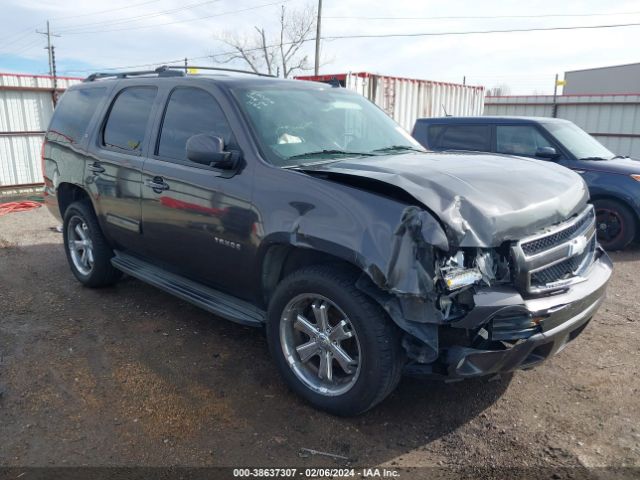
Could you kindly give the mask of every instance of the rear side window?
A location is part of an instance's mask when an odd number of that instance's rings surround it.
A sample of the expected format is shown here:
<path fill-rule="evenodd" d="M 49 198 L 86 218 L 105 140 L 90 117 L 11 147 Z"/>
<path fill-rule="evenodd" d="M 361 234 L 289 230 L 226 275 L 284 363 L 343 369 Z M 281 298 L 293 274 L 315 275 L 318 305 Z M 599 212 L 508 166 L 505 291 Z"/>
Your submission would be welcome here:
<path fill-rule="evenodd" d="M 47 134 L 47 140 L 70 144 L 75 144 L 80 143 L 99 104 L 105 95 L 106 88 L 85 88 L 83 89 L 73 89 L 66 92 L 62 97 L 56 109 Z"/>
<path fill-rule="evenodd" d="M 186 143 L 191 136 L 204 133 L 223 138 L 226 147 L 233 142 L 230 126 L 217 101 L 207 92 L 198 88 L 177 88 L 171 93 L 164 116 L 157 152 L 158 156 L 179 160 L 186 160 Z"/>
<path fill-rule="evenodd" d="M 439 149 L 490 151 L 491 147 L 491 125 L 434 125 L 429 128 L 429 144 L 431 148 Z"/>
<path fill-rule="evenodd" d="M 114 147 L 121 150 L 133 152 L 139 152 L 142 148 L 148 121 L 152 106 L 156 96 L 157 89 L 153 87 L 130 87 L 120 92 L 112 105 L 105 127 L 103 135 L 103 142 L 105 146 Z"/>
<path fill-rule="evenodd" d="M 496 128 L 496 151 L 499 153 L 527 156 L 535 156 L 537 149 L 543 147 L 553 147 L 539 132 L 533 125 L 505 126 L 498 125 Z"/>

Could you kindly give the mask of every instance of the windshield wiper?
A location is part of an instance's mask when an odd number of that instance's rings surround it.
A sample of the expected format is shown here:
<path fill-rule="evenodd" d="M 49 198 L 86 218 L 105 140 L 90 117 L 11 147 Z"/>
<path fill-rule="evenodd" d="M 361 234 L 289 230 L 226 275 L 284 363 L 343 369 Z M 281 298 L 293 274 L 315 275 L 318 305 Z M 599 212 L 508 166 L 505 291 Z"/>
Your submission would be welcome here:
<path fill-rule="evenodd" d="M 616 155 L 611 158 L 612 160 L 615 159 L 626 159 L 631 157 L 628 156 L 620 155 Z"/>
<path fill-rule="evenodd" d="M 585 157 L 578 159 L 581 160 L 590 160 L 603 161 L 608 160 L 605 158 L 596 156 L 592 156 L 590 157 Z"/>
<path fill-rule="evenodd" d="M 393 145 L 391 146 L 390 146 L 373 150 L 372 152 L 390 152 L 400 150 L 405 150 L 419 152 L 423 153 L 426 151 L 425 150 L 415 147 L 403 145 Z"/>
<path fill-rule="evenodd" d="M 289 160 L 291 159 L 310 158 L 325 155 L 355 156 L 373 156 L 373 153 L 360 152 L 356 152 L 333 149 L 324 149 L 324 150 L 308 152 L 295 155 L 286 158 Z"/>

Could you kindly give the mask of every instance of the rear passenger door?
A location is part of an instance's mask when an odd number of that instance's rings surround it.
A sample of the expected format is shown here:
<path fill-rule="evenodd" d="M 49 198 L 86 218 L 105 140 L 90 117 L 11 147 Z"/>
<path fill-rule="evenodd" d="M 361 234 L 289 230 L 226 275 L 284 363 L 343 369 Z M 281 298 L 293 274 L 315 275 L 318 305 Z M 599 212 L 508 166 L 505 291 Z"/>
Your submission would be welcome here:
<path fill-rule="evenodd" d="M 492 126 L 488 124 L 438 124 L 430 126 L 428 131 L 429 141 L 429 147 L 433 150 L 465 150 L 490 152 L 492 144 Z"/>
<path fill-rule="evenodd" d="M 86 184 L 95 200 L 96 209 L 104 231 L 117 248 L 139 252 L 143 249 L 141 234 L 141 208 L 140 204 L 142 177 L 142 167 L 147 151 L 158 88 L 148 85 L 131 85 L 117 90 L 96 133 L 90 158 L 86 167 Z"/>
<path fill-rule="evenodd" d="M 221 137 L 227 150 L 240 150 L 227 117 L 213 91 L 191 86 L 178 86 L 168 92 L 163 114 L 158 122 L 157 138 L 143 169 L 142 217 L 146 251 L 149 256 L 169 270 L 239 297 L 249 298 L 246 284 L 256 238 L 254 227 L 257 217 L 251 203 L 252 179 L 250 166 L 245 164 L 234 171 L 222 170 L 189 161 L 186 155 L 186 141 L 193 135 L 204 133 Z"/>

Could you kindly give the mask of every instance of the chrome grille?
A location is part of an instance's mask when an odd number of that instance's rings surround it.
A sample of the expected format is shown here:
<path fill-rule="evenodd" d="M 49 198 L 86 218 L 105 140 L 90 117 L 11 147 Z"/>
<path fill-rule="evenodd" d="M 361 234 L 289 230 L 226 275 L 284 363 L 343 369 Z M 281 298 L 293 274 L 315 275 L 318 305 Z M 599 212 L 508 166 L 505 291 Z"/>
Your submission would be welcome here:
<path fill-rule="evenodd" d="M 594 235 L 589 245 L 582 253 L 546 268 L 537 271 L 531 274 L 531 285 L 537 287 L 544 287 L 544 286 L 560 280 L 568 279 L 574 276 L 575 272 L 579 271 L 582 265 L 594 252 L 596 245 L 596 238 Z"/>
<path fill-rule="evenodd" d="M 583 280 L 582 275 L 594 261 L 597 244 L 595 234 L 595 216 L 593 208 L 590 204 L 581 213 L 562 223 L 554 226 L 541 233 L 521 240 L 512 247 L 516 283 L 523 293 L 538 294 L 563 288 Z"/>
<path fill-rule="evenodd" d="M 594 210 L 589 208 L 589 213 L 581 217 L 577 222 L 563 230 L 551 234 L 538 239 L 526 242 L 521 244 L 523 252 L 527 255 L 533 255 L 544 251 L 568 240 L 572 238 L 574 234 L 584 227 L 589 222 L 593 221 L 595 217 Z"/>

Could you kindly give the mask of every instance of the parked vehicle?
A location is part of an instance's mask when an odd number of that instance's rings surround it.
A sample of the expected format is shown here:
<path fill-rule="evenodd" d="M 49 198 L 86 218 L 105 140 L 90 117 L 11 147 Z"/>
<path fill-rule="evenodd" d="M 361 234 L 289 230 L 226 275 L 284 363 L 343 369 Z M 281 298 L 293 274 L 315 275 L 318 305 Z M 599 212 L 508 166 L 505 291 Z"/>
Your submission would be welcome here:
<path fill-rule="evenodd" d="M 452 117 L 419 119 L 414 126 L 413 135 L 424 147 L 434 151 L 453 150 L 470 150 L 522 156 L 554 162 L 580 173 L 588 185 L 592 202 L 596 209 L 598 240 L 606 250 L 621 250 L 638 237 L 640 217 L 640 162 L 611 152 L 595 139 L 570 121 L 559 119 L 539 117 L 488 117 Z"/>
<path fill-rule="evenodd" d="M 289 387 L 317 407 L 339 415 L 356 415 L 378 404 L 395 388 L 403 370 L 452 380 L 533 367 L 559 351 L 585 328 L 602 301 L 613 266 L 595 240 L 595 216 L 584 182 L 578 175 L 554 164 L 494 155 L 425 153 L 416 141 L 374 105 L 357 93 L 323 84 L 235 74 L 189 75 L 167 66 L 154 72 L 93 75 L 64 93 L 45 138 L 43 153 L 47 205 L 53 214 L 64 219 L 64 245 L 73 275 L 84 285 L 97 288 L 115 283 L 123 271 L 218 315 L 245 325 L 264 326 L 275 363 Z"/>

